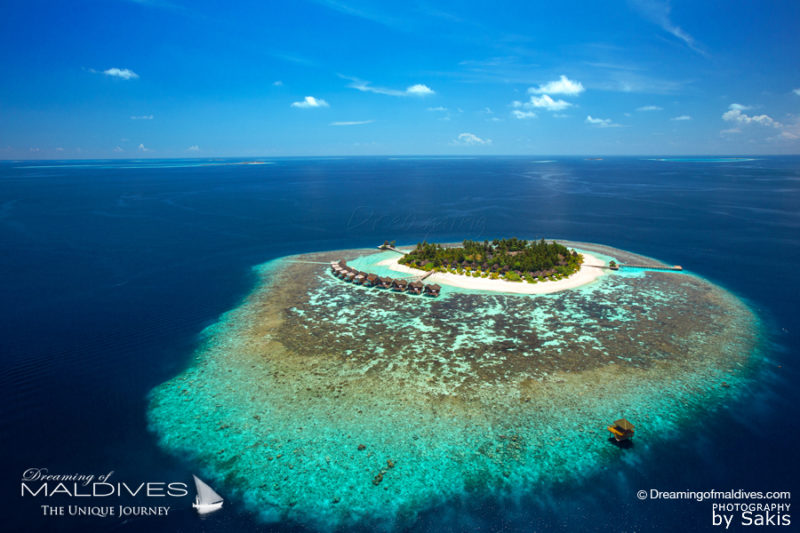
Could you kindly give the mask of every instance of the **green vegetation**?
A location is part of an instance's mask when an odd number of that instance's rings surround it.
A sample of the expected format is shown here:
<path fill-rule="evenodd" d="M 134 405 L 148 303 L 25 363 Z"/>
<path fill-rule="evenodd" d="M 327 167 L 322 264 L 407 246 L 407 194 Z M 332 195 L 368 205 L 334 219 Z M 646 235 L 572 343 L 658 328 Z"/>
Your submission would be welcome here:
<path fill-rule="evenodd" d="M 520 282 L 524 280 L 530 282 L 566 278 L 578 270 L 583 260 L 582 256 L 575 251 L 555 242 L 529 241 L 512 238 L 481 242 L 465 240 L 460 247 L 446 248 L 439 244 L 424 242 L 418 243 L 415 249 L 398 260 L 402 264 L 427 271 L 448 272 L 468 275 L 474 277 L 487 277 Z"/>

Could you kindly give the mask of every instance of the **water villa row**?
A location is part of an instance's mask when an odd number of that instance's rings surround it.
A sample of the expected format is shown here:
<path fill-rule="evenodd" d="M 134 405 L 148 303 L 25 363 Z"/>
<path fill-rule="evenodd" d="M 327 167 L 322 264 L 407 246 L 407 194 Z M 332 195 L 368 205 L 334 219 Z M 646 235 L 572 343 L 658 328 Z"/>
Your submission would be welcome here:
<path fill-rule="evenodd" d="M 343 260 L 337 262 L 331 262 L 331 270 L 333 274 L 343 280 L 366 286 L 392 290 L 400 292 L 406 292 L 417 295 L 422 294 L 435 297 L 440 295 L 441 287 L 437 284 L 425 284 L 420 281 L 408 281 L 404 279 L 395 279 L 388 277 L 381 277 L 372 273 L 361 272 L 347 265 L 345 261 Z"/>

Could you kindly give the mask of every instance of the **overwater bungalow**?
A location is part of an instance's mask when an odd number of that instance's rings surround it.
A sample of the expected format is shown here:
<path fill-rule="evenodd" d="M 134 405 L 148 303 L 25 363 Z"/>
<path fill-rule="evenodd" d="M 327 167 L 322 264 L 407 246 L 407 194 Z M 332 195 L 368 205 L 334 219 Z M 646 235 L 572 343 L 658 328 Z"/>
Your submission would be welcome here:
<path fill-rule="evenodd" d="M 426 284 L 423 289 L 425 294 L 431 296 L 435 297 L 439 296 L 439 295 L 441 288 L 438 284 Z"/>
<path fill-rule="evenodd" d="M 367 274 L 366 279 L 365 277 L 364 285 L 369 286 L 374 286 L 378 284 L 380 278 L 375 274 Z"/>
<path fill-rule="evenodd" d="M 352 282 L 355 278 L 356 276 L 356 272 L 351 270 L 352 271 L 348 271 L 345 275 L 345 279 Z"/>
<path fill-rule="evenodd" d="M 382 277 L 380 278 L 379 279 L 379 283 L 377 286 L 381 288 L 385 288 L 387 289 L 391 287 L 394 280 L 392 278 L 388 277 Z"/>
<path fill-rule="evenodd" d="M 354 282 L 357 284 L 363 284 L 366 277 L 363 273 L 358 272 L 354 278 Z"/>
<path fill-rule="evenodd" d="M 398 291 L 404 291 L 407 289 L 408 283 L 406 280 L 400 279 L 395 279 L 392 285 L 392 289 Z"/>
<path fill-rule="evenodd" d="M 614 425 L 607 426 L 607 429 L 613 434 L 615 439 L 619 442 L 627 440 L 633 437 L 634 433 L 634 425 L 628 420 L 623 418 L 614 422 Z"/>
<path fill-rule="evenodd" d="M 415 281 L 408 284 L 408 292 L 415 294 L 421 294 L 423 287 L 424 286 L 422 282 L 418 281 Z"/>

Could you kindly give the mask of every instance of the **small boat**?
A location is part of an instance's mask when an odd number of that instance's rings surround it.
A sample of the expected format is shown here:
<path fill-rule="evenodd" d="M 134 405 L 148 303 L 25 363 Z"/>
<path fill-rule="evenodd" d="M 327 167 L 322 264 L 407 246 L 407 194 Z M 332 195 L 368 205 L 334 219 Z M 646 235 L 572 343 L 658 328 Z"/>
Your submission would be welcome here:
<path fill-rule="evenodd" d="M 611 425 L 607 426 L 608 431 L 612 433 L 617 442 L 625 441 L 633 437 L 634 433 L 634 425 L 625 418 L 615 421 L 613 426 Z"/>
<path fill-rule="evenodd" d="M 194 481 L 196 486 L 197 494 L 193 506 L 199 514 L 207 514 L 219 510 L 223 504 L 223 498 L 218 494 L 208 485 L 197 477 L 193 475 Z"/>

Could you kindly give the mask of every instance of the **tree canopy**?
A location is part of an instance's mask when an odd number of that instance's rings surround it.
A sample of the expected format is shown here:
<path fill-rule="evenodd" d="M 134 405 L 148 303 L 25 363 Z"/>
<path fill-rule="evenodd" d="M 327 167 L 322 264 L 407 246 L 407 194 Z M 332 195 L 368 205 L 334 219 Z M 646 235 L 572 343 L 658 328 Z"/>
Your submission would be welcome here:
<path fill-rule="evenodd" d="M 579 269 L 583 259 L 577 252 L 555 242 L 521 240 L 516 238 L 482 241 L 464 240 L 461 247 L 445 247 L 440 244 L 423 241 L 417 244 L 415 249 L 401 258 L 399 263 L 425 270 L 468 272 L 479 272 L 496 277 L 501 276 L 514 281 L 524 278 L 528 279 L 557 276 L 562 277 L 568 276 Z"/>

